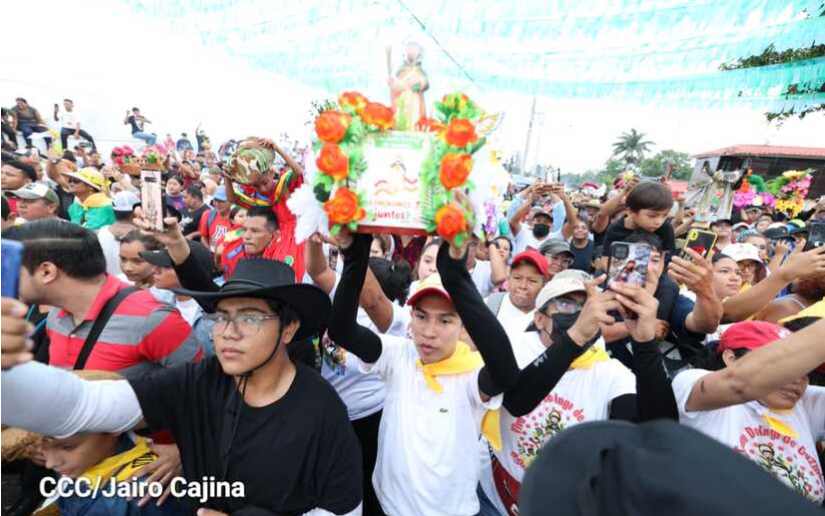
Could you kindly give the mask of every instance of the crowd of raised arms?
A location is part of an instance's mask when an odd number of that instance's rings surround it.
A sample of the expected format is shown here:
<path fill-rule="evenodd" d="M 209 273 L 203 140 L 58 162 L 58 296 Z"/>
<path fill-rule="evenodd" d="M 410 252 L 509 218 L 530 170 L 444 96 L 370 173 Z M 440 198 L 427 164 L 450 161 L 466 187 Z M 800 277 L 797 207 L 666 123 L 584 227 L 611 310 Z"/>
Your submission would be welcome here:
<path fill-rule="evenodd" d="M 159 152 L 166 206 L 162 230 L 148 219 L 128 145 L 102 157 L 69 98 L 54 108 L 59 137 L 24 98 L 3 113 L 2 239 L 22 243 L 17 298 L 2 298 L 2 439 L 4 514 L 25 515 L 57 509 L 61 514 L 414 515 L 596 515 L 819 514 L 825 495 L 821 458 L 825 429 L 825 246 L 809 237 L 825 219 L 825 202 L 810 201 L 792 217 L 767 206 L 743 206 L 702 226 L 663 182 L 626 176 L 595 198 L 592 189 L 538 181 L 521 189 L 511 187 L 499 212 L 498 232 L 449 241 L 424 235 L 341 232 L 296 241 L 296 218 L 285 202 L 303 182 L 308 151 L 260 138 L 280 159 L 240 181 L 227 171 L 224 148 L 213 150 L 204 130 L 160 142 L 137 107 L 125 114 L 133 139 Z M 710 237 L 711 248 L 690 245 L 697 231 Z M 4 264 L 3 282 L 14 281 Z"/>

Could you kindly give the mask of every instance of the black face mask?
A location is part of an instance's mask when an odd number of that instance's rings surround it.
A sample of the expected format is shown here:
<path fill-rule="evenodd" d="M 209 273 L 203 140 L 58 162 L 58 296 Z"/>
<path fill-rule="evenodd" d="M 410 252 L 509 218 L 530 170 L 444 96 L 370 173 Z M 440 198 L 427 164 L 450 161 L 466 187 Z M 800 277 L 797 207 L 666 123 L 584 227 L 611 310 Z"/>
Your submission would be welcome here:
<path fill-rule="evenodd" d="M 556 313 L 549 317 L 552 319 L 552 333 L 546 331 L 545 329 L 541 328 L 540 332 L 548 336 L 552 342 L 559 342 L 560 336 L 574 325 L 579 315 L 579 312 L 571 314 Z"/>
<path fill-rule="evenodd" d="M 550 226 L 546 224 L 534 224 L 533 229 L 532 227 L 532 232 L 535 237 L 540 239 L 545 237 L 549 234 L 550 230 Z"/>

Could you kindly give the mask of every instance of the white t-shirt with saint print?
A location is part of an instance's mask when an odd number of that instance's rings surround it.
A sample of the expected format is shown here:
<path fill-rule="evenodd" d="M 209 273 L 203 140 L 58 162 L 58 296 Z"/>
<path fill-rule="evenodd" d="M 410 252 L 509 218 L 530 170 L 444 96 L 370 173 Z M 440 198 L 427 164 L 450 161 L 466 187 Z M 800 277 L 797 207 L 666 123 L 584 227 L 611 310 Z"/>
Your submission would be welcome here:
<path fill-rule="evenodd" d="M 427 385 L 423 373 L 416 365 L 419 355 L 411 339 L 382 335 L 382 353 L 375 364 L 364 364 L 364 372 L 376 372 L 385 382 L 386 396 L 378 437 L 378 454 L 373 476 L 373 484 L 381 506 L 388 515 L 474 515 L 480 510 L 476 493 L 480 472 L 477 444 L 483 417 L 487 411 L 501 407 L 502 395 L 496 396 L 484 403 L 479 395 L 478 378 L 480 368 L 467 373 L 438 376 L 437 380 L 444 392 L 437 393 Z"/>
<path fill-rule="evenodd" d="M 739 452 L 758 464 L 794 490 L 820 505 L 823 500 L 823 475 L 814 442 L 825 434 L 825 387 L 810 386 L 791 411 L 780 413 L 772 412 L 760 403 L 755 401 L 714 410 L 687 412 L 685 407 L 694 385 L 711 371 L 700 369 L 691 369 L 678 374 L 672 384 L 679 410 L 680 422 L 702 432 Z M 766 413 L 794 429 L 799 438 L 783 435 L 771 428 L 764 417 Z"/>
<path fill-rule="evenodd" d="M 632 372 L 617 360 L 612 359 L 597 363 L 588 369 L 572 369 L 566 372 L 555 387 L 532 412 L 517 418 L 509 414 L 505 408 L 500 411 L 502 449 L 494 452 L 497 460 L 512 477 L 521 482 L 525 472 L 544 444 L 555 435 L 565 429 L 581 423 L 608 419 L 610 401 L 620 396 L 636 393 L 636 379 Z M 538 332 L 522 332 L 519 339 L 510 339 L 519 369 L 523 369 L 546 350 L 540 339 Z M 490 448 L 487 448 L 487 460 L 482 461 L 482 471 L 481 486 L 487 496 L 502 514 L 508 514 L 497 492 L 489 459 Z"/>

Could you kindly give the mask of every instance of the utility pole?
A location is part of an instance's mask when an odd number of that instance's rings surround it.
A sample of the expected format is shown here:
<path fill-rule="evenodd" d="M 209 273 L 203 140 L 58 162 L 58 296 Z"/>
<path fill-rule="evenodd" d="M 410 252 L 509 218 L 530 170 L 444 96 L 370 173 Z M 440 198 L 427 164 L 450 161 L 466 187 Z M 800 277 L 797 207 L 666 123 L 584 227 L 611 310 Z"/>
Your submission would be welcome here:
<path fill-rule="evenodd" d="M 521 167 L 523 175 L 527 175 L 526 167 L 532 132 L 536 111 L 536 97 L 534 96 L 532 100 L 531 112 L 528 127 L 525 145 L 524 155 L 523 153 Z"/>

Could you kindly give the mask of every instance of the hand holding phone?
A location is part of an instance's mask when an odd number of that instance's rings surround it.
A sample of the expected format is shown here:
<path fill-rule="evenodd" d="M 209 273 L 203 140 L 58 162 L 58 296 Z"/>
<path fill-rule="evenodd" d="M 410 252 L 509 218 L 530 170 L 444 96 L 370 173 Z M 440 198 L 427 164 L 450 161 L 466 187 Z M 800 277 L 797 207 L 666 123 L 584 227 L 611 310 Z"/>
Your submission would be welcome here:
<path fill-rule="evenodd" d="M 685 249 L 691 249 L 706 259 L 715 245 L 717 238 L 716 233 L 709 231 L 695 229 L 691 229 L 688 233 L 684 248 Z M 681 256 L 685 259 L 690 259 L 689 255 L 683 250 Z"/>
<path fill-rule="evenodd" d="M 156 170 L 141 170 L 141 205 L 144 218 L 150 223 L 153 230 L 160 231 L 164 230 L 163 220 L 165 213 L 163 201 L 163 192 L 161 186 L 161 172 Z"/>
<path fill-rule="evenodd" d="M 815 221 L 813 222 L 809 222 L 808 226 L 808 236 L 804 251 L 808 251 L 814 248 L 825 245 L 825 221 Z"/>

